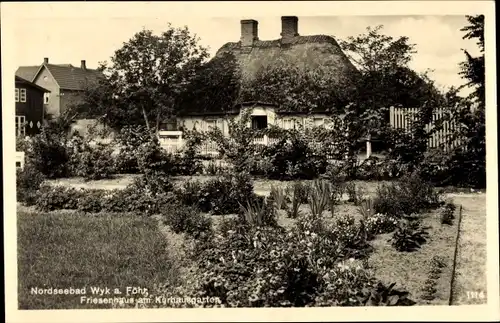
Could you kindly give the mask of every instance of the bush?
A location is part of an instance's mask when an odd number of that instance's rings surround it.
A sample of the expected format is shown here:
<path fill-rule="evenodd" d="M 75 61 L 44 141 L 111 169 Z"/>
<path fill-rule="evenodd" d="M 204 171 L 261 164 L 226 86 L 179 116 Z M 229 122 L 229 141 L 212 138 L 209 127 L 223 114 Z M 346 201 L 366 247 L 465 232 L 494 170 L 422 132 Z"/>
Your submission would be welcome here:
<path fill-rule="evenodd" d="M 299 215 L 299 211 L 300 205 L 308 203 L 309 193 L 310 187 L 302 182 L 296 182 L 292 185 L 287 187 L 287 190 L 292 192 L 291 203 L 292 203 L 291 208 L 286 212 L 290 218 L 297 218 Z"/>
<path fill-rule="evenodd" d="M 226 175 L 211 179 L 202 184 L 194 182 L 184 185 L 183 189 L 177 191 L 178 199 L 186 205 L 197 206 L 203 212 L 212 212 L 215 214 L 236 214 L 240 212 L 240 204 L 246 205 L 249 202 L 253 203 L 257 198 L 253 190 L 253 186 L 250 176 L 243 174 L 237 174 L 235 175 Z"/>
<path fill-rule="evenodd" d="M 300 131 L 291 130 L 284 133 L 282 138 L 278 141 L 265 147 L 262 152 L 262 156 L 269 161 L 271 166 L 268 170 L 267 176 L 272 179 L 286 180 L 301 179 L 313 179 L 326 172 L 327 164 L 327 159 L 326 154 L 317 153 L 309 146 L 309 142 Z"/>
<path fill-rule="evenodd" d="M 379 186 L 374 202 L 374 208 L 376 212 L 400 218 L 404 215 L 408 215 L 437 207 L 441 203 L 440 198 L 440 194 L 429 184 L 413 173 L 411 176 L 406 176 L 397 182 L 386 185 Z"/>
<path fill-rule="evenodd" d="M 97 189 L 86 190 L 82 191 L 81 197 L 79 199 L 77 205 L 78 210 L 89 213 L 98 213 L 104 210 L 107 199 L 106 191 Z"/>
<path fill-rule="evenodd" d="M 88 144 L 85 144 L 82 151 L 75 156 L 76 162 L 74 173 L 76 176 L 80 176 L 87 180 L 97 180 L 109 178 L 115 173 L 114 164 L 114 160 L 112 156 L 112 150 L 109 146 L 98 143 L 94 148 Z"/>
<path fill-rule="evenodd" d="M 25 204 L 29 206 L 36 204 L 37 193 L 45 179 L 44 175 L 39 172 L 31 163 L 27 163 L 22 170 L 17 168 L 16 175 L 16 191 L 17 201 Z"/>
<path fill-rule="evenodd" d="M 393 232 L 396 228 L 398 224 L 398 220 L 396 218 L 383 214 L 377 213 L 367 217 L 364 221 L 369 237 L 372 237 L 379 234 L 383 234 Z"/>
<path fill-rule="evenodd" d="M 78 209 L 78 202 L 82 197 L 84 193 L 81 189 L 72 188 L 61 186 L 54 186 L 46 185 L 41 187 L 37 195 L 36 202 L 36 206 L 38 210 L 45 211 L 50 211 L 64 209 L 69 209 L 74 210 Z"/>
<path fill-rule="evenodd" d="M 391 239 L 390 240 L 394 248 L 399 251 L 411 252 L 416 250 L 420 248 L 422 244 L 427 241 L 428 235 L 427 228 L 422 226 L 419 221 L 403 219 L 399 223 Z"/>
<path fill-rule="evenodd" d="M 202 214 L 194 207 L 190 207 L 172 204 L 162 210 L 162 216 L 163 214 L 165 223 L 176 233 L 185 233 L 196 239 L 209 235 L 211 232 L 212 224 L 211 220 Z"/>
<path fill-rule="evenodd" d="M 31 163 L 34 167 L 36 169 L 48 178 L 59 178 L 68 176 L 70 168 L 69 167 L 70 156 L 65 145 L 65 143 L 58 135 L 53 133 L 48 129 L 43 129 L 41 133 L 34 136 L 30 142 L 26 151 L 26 163 Z"/>

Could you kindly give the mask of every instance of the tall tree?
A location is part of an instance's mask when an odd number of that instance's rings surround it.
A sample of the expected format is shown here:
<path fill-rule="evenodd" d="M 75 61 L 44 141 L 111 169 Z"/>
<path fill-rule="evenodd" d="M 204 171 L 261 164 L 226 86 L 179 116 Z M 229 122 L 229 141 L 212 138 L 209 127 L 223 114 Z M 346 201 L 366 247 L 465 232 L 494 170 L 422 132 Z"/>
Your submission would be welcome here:
<path fill-rule="evenodd" d="M 240 71 L 239 64 L 235 56 L 229 52 L 220 56 L 215 57 L 201 67 L 196 75 L 188 85 L 185 92 L 178 99 L 177 105 L 182 108 L 182 113 L 195 112 L 224 112 L 232 109 L 238 99 L 240 88 Z"/>
<path fill-rule="evenodd" d="M 351 36 L 344 40 L 339 41 L 339 45 L 357 68 L 363 73 L 374 72 L 388 70 L 397 67 L 406 66 L 412 60 L 412 55 L 416 53 L 415 44 L 409 43 L 409 38 L 405 36 L 396 38 L 380 33 L 384 25 L 379 25 L 373 28 L 368 26 L 365 34 L 359 34 L 357 37 Z"/>
<path fill-rule="evenodd" d="M 484 108 L 485 102 L 485 71 L 484 42 L 484 15 L 478 15 L 474 16 L 465 16 L 469 24 L 461 29 L 461 31 L 466 32 L 462 39 L 476 39 L 481 55 L 477 57 L 473 57 L 467 50 L 463 50 L 466 56 L 466 61 L 461 63 L 461 76 L 467 81 L 466 86 L 474 88 L 470 98 L 477 102 L 479 106 Z"/>
<path fill-rule="evenodd" d="M 187 27 L 181 28 L 175 28 L 170 25 L 168 29 L 159 35 L 155 35 L 151 30 L 143 30 L 137 33 L 119 49 L 114 54 L 109 65 L 105 63 L 100 67 L 104 75 L 96 86 L 89 88 L 86 94 L 87 99 L 85 103 L 94 115 L 100 115 L 105 123 L 113 127 L 120 127 L 127 124 L 143 124 L 150 130 L 158 131 L 161 122 L 175 115 L 177 111 L 176 103 L 179 96 L 183 94 L 187 85 L 195 76 L 208 56 L 206 49 L 198 44 L 198 38 L 190 33 Z"/>

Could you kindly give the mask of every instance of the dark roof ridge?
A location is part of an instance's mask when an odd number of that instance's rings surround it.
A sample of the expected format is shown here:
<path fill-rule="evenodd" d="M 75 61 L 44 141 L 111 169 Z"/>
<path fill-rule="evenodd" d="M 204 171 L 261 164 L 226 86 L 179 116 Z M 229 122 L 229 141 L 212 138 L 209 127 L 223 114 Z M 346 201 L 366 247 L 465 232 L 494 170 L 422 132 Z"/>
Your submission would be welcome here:
<path fill-rule="evenodd" d="M 248 47 L 277 47 L 286 44 L 286 46 L 292 45 L 312 43 L 329 43 L 333 45 L 339 46 L 339 45 L 335 38 L 332 36 L 324 34 L 318 34 L 316 35 L 302 35 L 296 36 L 285 41 L 284 43 L 281 38 L 277 39 L 269 40 L 255 40 L 252 46 Z M 227 50 L 242 48 L 241 41 L 236 42 L 228 42 L 223 45 L 217 52 L 218 53 Z"/>

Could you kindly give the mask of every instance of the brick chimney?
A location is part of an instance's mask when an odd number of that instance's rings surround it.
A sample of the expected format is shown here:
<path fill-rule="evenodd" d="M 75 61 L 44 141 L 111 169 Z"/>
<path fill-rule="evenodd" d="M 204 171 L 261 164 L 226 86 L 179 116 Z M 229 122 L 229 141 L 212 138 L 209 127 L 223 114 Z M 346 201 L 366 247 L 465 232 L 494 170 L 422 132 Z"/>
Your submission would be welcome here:
<path fill-rule="evenodd" d="M 86 70 L 86 61 L 85 60 L 81 60 L 81 69 Z"/>
<path fill-rule="evenodd" d="M 283 16 L 281 17 L 282 25 L 282 33 L 281 31 L 282 41 L 285 42 L 290 41 L 294 37 L 299 36 L 298 31 L 298 17 L 294 16 Z"/>
<path fill-rule="evenodd" d="M 44 59 L 44 64 L 48 64 L 49 63 L 49 59 L 50 58 L 46 57 Z"/>
<path fill-rule="evenodd" d="M 240 40 L 242 46 L 252 46 L 254 42 L 254 41 L 258 40 L 258 21 L 254 20 L 241 20 L 241 36 Z"/>

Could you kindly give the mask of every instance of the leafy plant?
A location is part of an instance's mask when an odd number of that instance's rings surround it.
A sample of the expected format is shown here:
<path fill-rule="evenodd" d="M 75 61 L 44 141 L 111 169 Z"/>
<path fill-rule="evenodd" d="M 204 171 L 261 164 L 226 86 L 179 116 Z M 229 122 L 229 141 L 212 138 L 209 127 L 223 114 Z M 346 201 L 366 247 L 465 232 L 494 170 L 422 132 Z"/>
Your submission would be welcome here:
<path fill-rule="evenodd" d="M 162 216 L 163 214 L 165 223 L 176 233 L 185 233 L 196 239 L 202 238 L 210 234 L 212 229 L 212 223 L 210 219 L 202 214 L 195 207 L 172 204 L 162 210 Z"/>
<path fill-rule="evenodd" d="M 367 297 L 366 296 L 362 298 L 362 303 L 366 306 L 411 306 L 416 304 L 416 302 L 408 298 L 410 292 L 393 289 L 397 283 L 393 283 L 386 287 L 383 283 L 380 282 L 370 290 Z M 367 291 L 365 289 L 365 294 Z"/>
<path fill-rule="evenodd" d="M 357 186 L 354 182 L 350 182 L 345 185 L 345 190 L 348 196 L 348 202 L 351 202 L 357 205 L 361 202 L 363 194 L 364 194 L 363 190 Z"/>
<path fill-rule="evenodd" d="M 297 218 L 299 215 L 299 209 L 301 204 L 309 202 L 308 201 L 309 191 L 309 187 L 304 184 L 300 182 L 296 182 L 291 186 L 290 191 L 292 192 L 291 203 L 292 204 L 290 209 L 289 209 L 287 213 L 290 218 Z"/>
<path fill-rule="evenodd" d="M 441 216 L 441 223 L 443 224 L 452 225 L 455 218 L 454 213 L 456 209 L 456 205 L 450 202 L 451 203 L 446 203 L 445 206 L 442 211 Z"/>
<path fill-rule="evenodd" d="M 246 206 L 240 204 L 242 219 L 244 222 L 251 226 L 261 227 L 266 225 L 273 226 L 277 225 L 276 218 L 275 206 L 272 199 L 268 198 L 260 202 L 257 200 L 253 202 L 248 201 Z"/>
<path fill-rule="evenodd" d="M 411 252 L 418 249 L 427 241 L 428 235 L 427 227 L 423 227 L 419 221 L 411 221 L 404 219 L 399 222 L 399 223 L 391 239 L 390 240 L 394 248 L 399 251 Z"/>
<path fill-rule="evenodd" d="M 285 209 L 287 208 L 288 192 L 288 188 L 286 189 L 279 187 L 272 185 L 274 186 L 271 186 L 270 196 L 274 202 L 278 210 Z"/>
<path fill-rule="evenodd" d="M 319 180 L 314 180 L 308 195 L 309 204 L 311 211 L 313 217 L 320 217 L 326 209 L 327 210 L 331 206 L 332 194 L 332 190 L 330 185 L 328 182 Z"/>

